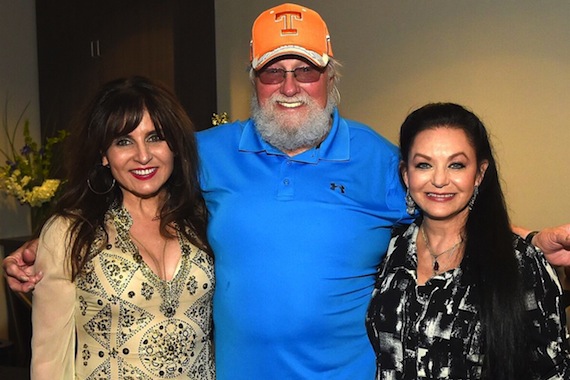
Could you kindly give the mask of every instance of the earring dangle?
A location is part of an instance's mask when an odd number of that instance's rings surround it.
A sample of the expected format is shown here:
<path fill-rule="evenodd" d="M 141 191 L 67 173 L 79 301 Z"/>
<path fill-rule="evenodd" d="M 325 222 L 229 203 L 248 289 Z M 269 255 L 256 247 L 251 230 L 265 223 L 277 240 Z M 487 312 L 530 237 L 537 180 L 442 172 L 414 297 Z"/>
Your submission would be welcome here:
<path fill-rule="evenodd" d="M 416 211 L 416 204 L 412 197 L 411 196 L 408 188 L 406 192 L 405 200 L 406 204 L 406 212 L 410 215 L 412 216 L 415 215 Z"/>
<path fill-rule="evenodd" d="M 469 210 L 473 210 L 474 205 L 479 192 L 479 191 L 477 184 L 474 188 L 473 194 L 470 200 L 469 201 L 468 206 Z"/>
<path fill-rule="evenodd" d="M 88 187 L 94 194 L 99 195 L 103 195 L 107 194 L 112 191 L 114 187 L 116 182 L 115 178 L 111 175 L 109 166 L 104 166 L 101 164 L 97 164 L 95 168 L 90 171 L 88 175 L 87 182 Z M 97 184 L 102 183 L 102 185 L 93 186 L 93 182 Z"/>

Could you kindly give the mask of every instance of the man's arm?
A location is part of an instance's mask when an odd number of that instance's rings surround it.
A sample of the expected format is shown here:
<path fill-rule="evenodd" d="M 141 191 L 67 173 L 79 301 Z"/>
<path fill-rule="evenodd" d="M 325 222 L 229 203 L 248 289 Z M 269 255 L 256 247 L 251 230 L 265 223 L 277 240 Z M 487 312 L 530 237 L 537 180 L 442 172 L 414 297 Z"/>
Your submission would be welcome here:
<path fill-rule="evenodd" d="M 41 280 L 42 276 L 41 272 L 36 274 L 33 266 L 36 256 L 36 252 L 39 240 L 35 239 L 24 244 L 17 250 L 12 253 L 3 260 L 3 267 L 8 285 L 12 290 L 22 292 L 29 292 L 34 288 L 37 282 Z"/>

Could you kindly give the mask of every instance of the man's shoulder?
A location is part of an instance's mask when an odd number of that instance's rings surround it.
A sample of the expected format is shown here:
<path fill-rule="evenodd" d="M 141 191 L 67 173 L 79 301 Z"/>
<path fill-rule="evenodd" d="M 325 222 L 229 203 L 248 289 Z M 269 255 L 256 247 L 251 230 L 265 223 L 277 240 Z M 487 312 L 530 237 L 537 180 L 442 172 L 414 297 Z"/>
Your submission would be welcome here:
<path fill-rule="evenodd" d="M 197 132 L 196 136 L 199 141 L 211 139 L 219 139 L 217 138 L 232 136 L 230 135 L 235 134 L 240 135 L 244 127 L 249 121 L 249 119 L 244 121 L 236 121 L 222 124 Z"/>
<path fill-rule="evenodd" d="M 351 139 L 354 143 L 360 144 L 362 141 L 367 146 L 386 149 L 394 153 L 399 154 L 399 150 L 397 146 L 368 125 L 357 121 L 341 117 L 340 122 L 346 125 L 350 133 Z"/>

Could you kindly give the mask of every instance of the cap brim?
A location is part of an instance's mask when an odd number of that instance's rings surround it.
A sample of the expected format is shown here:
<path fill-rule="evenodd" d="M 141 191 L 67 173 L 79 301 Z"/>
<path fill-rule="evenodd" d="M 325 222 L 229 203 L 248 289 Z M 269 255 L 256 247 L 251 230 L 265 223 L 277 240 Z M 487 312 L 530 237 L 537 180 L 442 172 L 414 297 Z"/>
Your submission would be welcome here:
<path fill-rule="evenodd" d="M 306 59 L 318 67 L 325 68 L 329 61 L 329 56 L 325 54 L 320 55 L 315 52 L 296 45 L 285 45 L 277 48 L 256 59 L 255 57 L 252 61 L 252 68 L 255 70 L 261 68 L 268 63 L 276 58 L 288 55 L 299 56 Z"/>

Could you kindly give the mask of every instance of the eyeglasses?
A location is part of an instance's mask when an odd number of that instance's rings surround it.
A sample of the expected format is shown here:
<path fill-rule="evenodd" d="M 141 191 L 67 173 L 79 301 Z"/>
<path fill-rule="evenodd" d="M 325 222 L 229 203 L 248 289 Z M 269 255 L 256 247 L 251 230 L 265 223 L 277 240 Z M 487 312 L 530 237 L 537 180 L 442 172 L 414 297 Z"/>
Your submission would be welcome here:
<path fill-rule="evenodd" d="M 301 83 L 310 83 L 319 81 L 321 74 L 325 71 L 312 66 L 306 66 L 302 67 L 299 67 L 293 70 L 285 70 L 281 68 L 268 68 L 256 72 L 256 75 L 263 84 L 278 84 L 284 81 L 287 73 L 292 73 L 297 81 Z"/>

